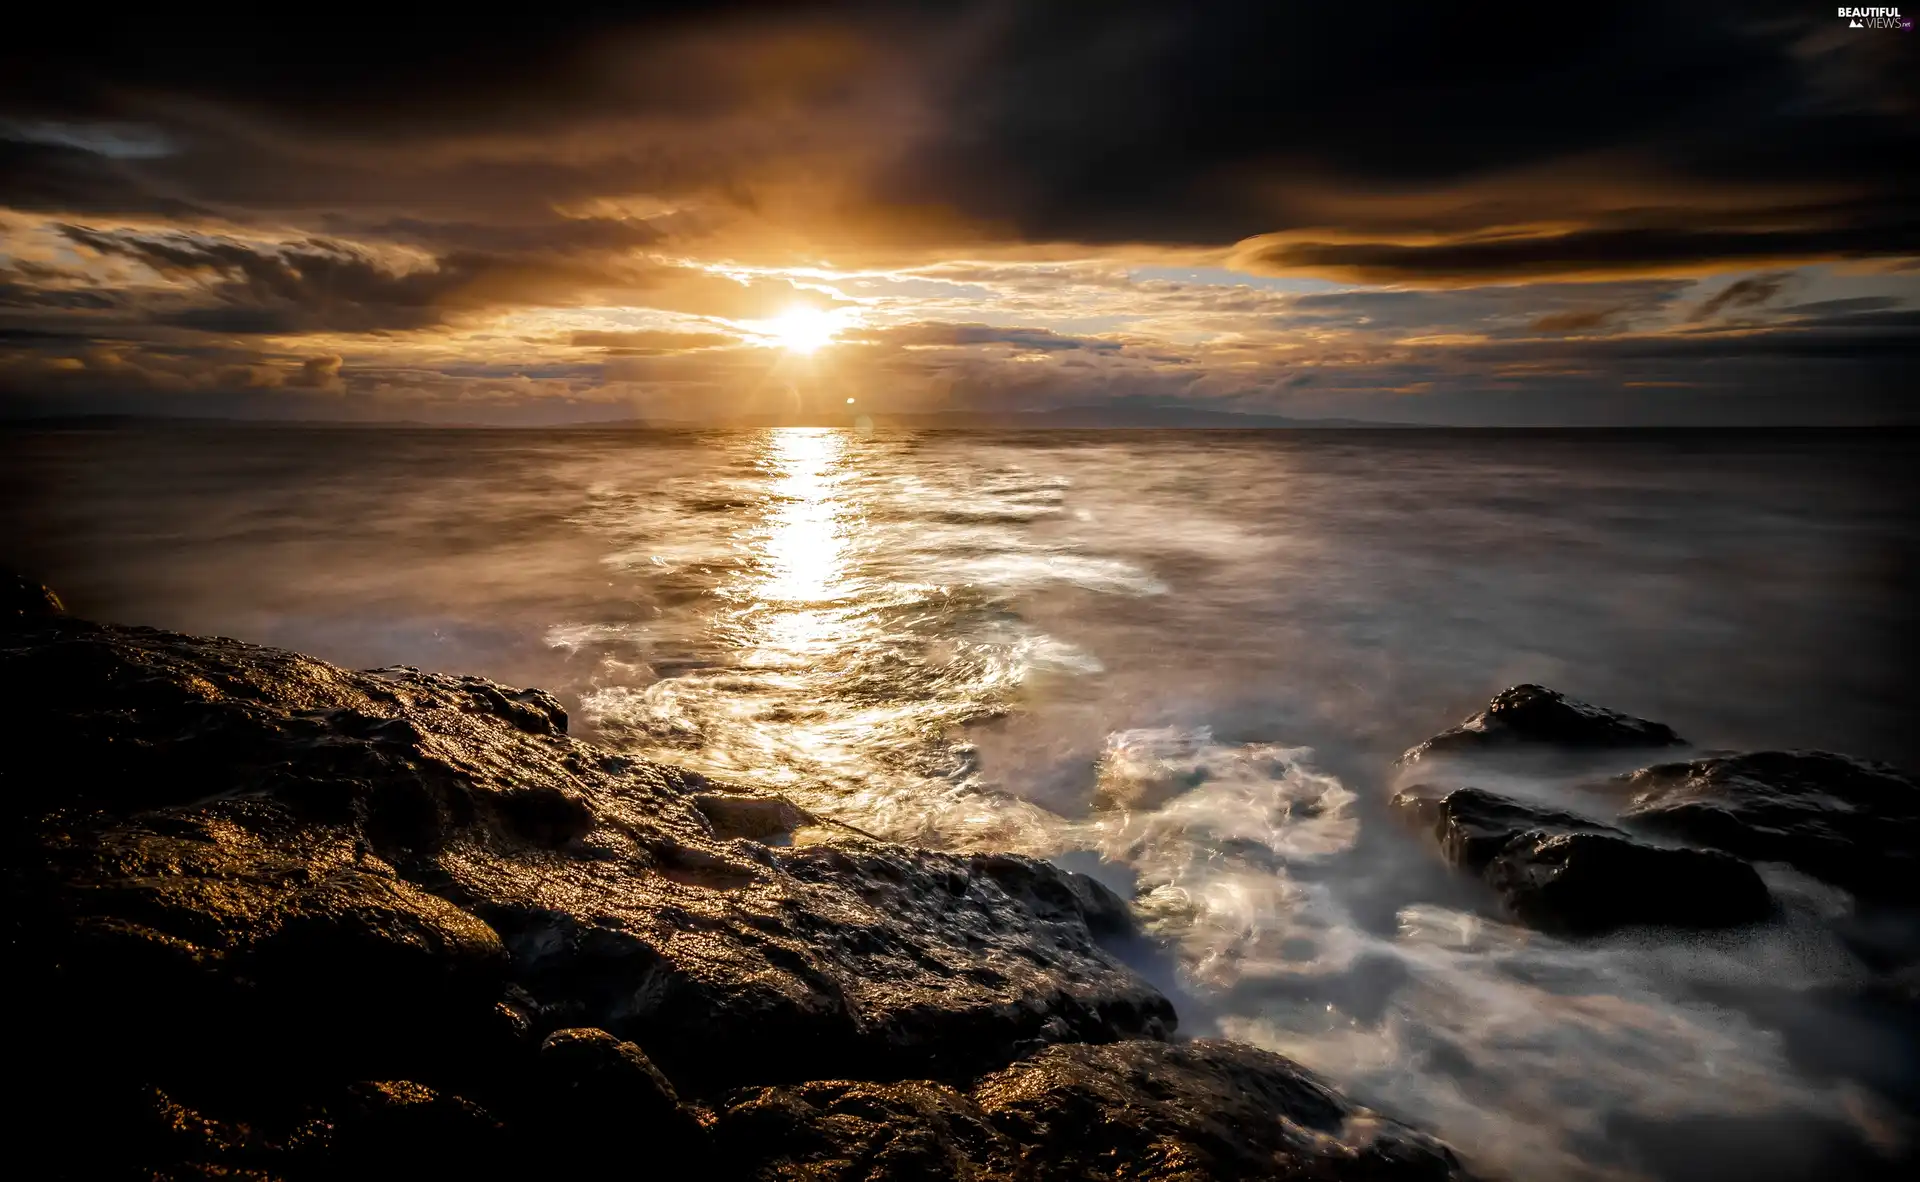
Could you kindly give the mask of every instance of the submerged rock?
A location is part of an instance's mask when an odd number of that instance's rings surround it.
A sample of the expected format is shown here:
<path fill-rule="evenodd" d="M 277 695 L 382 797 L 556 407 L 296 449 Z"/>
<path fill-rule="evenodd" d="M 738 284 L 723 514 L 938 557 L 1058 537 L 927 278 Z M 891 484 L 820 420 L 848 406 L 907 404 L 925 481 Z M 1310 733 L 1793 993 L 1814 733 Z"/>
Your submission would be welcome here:
<path fill-rule="evenodd" d="M 1483 877 L 1517 919 L 1534 927 L 1573 934 L 1595 934 L 1630 925 L 1697 927 L 1734 926 L 1766 918 L 1772 904 L 1766 885 L 1749 865 L 1722 853 L 1655 846 L 1632 839 L 1619 829 L 1570 813 L 1534 807 L 1475 788 L 1444 791 L 1421 784 L 1396 794 L 1390 805 L 1406 819 L 1434 835 L 1446 860 Z"/>
<path fill-rule="evenodd" d="M 1622 823 L 1754 860 L 1782 862 L 1871 901 L 1920 904 L 1920 782 L 1889 766 L 1825 752 L 1762 751 L 1656 765 L 1618 778 L 1610 786 L 1631 798 L 1621 813 Z"/>
<path fill-rule="evenodd" d="M 1486 709 L 1408 750 L 1400 760 L 1408 765 L 1433 756 L 1470 754 L 1531 749 L 1583 751 L 1660 747 L 1684 745 L 1684 741 L 1668 726 L 1585 703 L 1539 685 L 1521 684 L 1502 691 L 1491 700 Z"/>
<path fill-rule="evenodd" d="M 1097 934 L 1127 927 L 1126 904 L 1092 880 L 1025 857 L 945 854 L 894 845 L 810 817 L 777 798 L 731 792 L 675 769 L 615 755 L 567 737 L 565 714 L 549 694 L 403 668 L 353 673 L 286 651 L 41 614 L 0 619 L 0 675 L 16 692 L 0 719 L 0 778 L 14 1070 L 29 1094 L 5 1110 L 9 1123 L 58 1141 L 77 1175 L 331 1177 L 415 1173 L 582 1175 L 614 1151 L 657 1171 L 718 1169 L 702 1124 L 734 1088 L 809 1095 L 810 1079 L 860 1080 L 928 1113 L 1014 1110 L 956 1096 L 984 1073 L 1013 1073 L 1035 1113 L 1090 1103 L 1149 1114 L 1166 1138 L 1205 1116 L 1164 1100 L 1246 1072 L 1150 1051 L 1176 1023 L 1169 1001 L 1100 947 Z M 992 1134 L 1065 1163 L 1091 1130 L 1039 1122 Z M 1130 1057 L 1074 1075 L 1049 1046 L 1124 1042 Z M 1233 1101 L 1270 1125 L 1259 1145 L 1290 1146 L 1271 1087 Z M 761 1162 L 803 1160 L 813 1139 L 842 1135 L 798 1122 L 792 1144 L 760 1138 Z M 1313 1161 L 1325 1177 L 1374 1160 L 1334 1138 Z M 1156 1146 L 1129 1129 L 1113 1153 Z"/>
<path fill-rule="evenodd" d="M 1634 922 L 1718 927 L 1759 919 L 1768 909 L 1765 887 L 1747 862 L 1782 862 L 1876 904 L 1920 904 L 1920 781 L 1891 767 L 1825 752 L 1759 751 L 1656 764 L 1593 785 L 1614 823 L 1528 806 L 1471 788 L 1451 794 L 1426 784 L 1399 795 L 1393 805 L 1434 833 L 1448 859 L 1485 877 L 1527 922 L 1587 932 Z M 1502 751 L 1590 757 L 1595 754 L 1685 744 L 1665 725 L 1583 703 L 1537 685 L 1520 685 L 1496 695 L 1485 711 L 1407 751 L 1400 763 Z M 1701 848 L 1677 849 L 1636 840 L 1635 835 Z M 1580 764 L 1549 765 L 1562 774 Z"/>
<path fill-rule="evenodd" d="M 748 1177 L 846 1182 L 898 1178 L 1025 1178 L 1077 1182 L 1125 1178 L 1149 1182 L 1204 1182 L 1261 1178 L 1459 1179 L 1466 1175 L 1446 1145 L 1346 1100 L 1290 1060 L 1244 1045 L 1214 1040 L 1179 1044 L 1132 1041 L 1102 1046 L 1056 1046 L 981 1080 L 968 1091 L 931 1084 L 819 1083 L 744 1094 L 720 1113 L 715 1133 Z"/>

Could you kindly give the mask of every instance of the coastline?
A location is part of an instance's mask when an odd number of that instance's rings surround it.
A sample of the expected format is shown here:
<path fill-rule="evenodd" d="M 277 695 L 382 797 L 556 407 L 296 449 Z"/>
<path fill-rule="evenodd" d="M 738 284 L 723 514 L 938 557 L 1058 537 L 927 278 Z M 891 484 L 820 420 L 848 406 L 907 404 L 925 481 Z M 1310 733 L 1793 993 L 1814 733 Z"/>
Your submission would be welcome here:
<path fill-rule="evenodd" d="M 1452 1179 L 1507 1175 L 1419 1129 L 1354 1101 L 1301 1063 L 1242 1042 L 1183 1038 L 1173 1003 L 1114 954 L 1140 938 L 1128 904 L 1095 880 L 1032 857 L 938 852 L 881 840 L 789 801 L 570 738 L 563 707 L 547 692 L 401 666 L 354 672 L 281 648 L 72 618 L 45 587 L 10 578 L 0 610 L 0 667 L 25 694 L 1 718 L 8 825 L 7 897 L 25 1098 L 4 1110 L 17 1141 L 56 1138 L 79 1176 L 306 1178 L 587 1176 L 615 1167 L 721 1179 Z M 1616 930 L 1679 948 L 1700 935 L 1817 922 L 1858 959 L 1866 975 L 1801 996 L 1724 1001 L 1777 1008 L 1783 1025 L 1840 1015 L 1895 1048 L 1920 1046 L 1920 947 L 1910 938 L 1920 782 L 1890 766 L 1821 751 L 1705 752 L 1663 725 L 1522 684 L 1402 756 L 1389 811 L 1513 925 L 1574 949 Z M 1897 1177 L 1915 1160 L 1900 1061 L 1836 1046 L 1794 1050 L 1874 1088 L 1863 1140 L 1838 1122 L 1782 1125 L 1783 1169 Z M 1752 1153 L 1713 1138 L 1647 1149 L 1647 1175 L 1685 1178 Z M 1572 810 L 1528 797 L 1522 779 L 1572 775 Z M 1805 908 L 1815 879 L 1854 901 L 1815 919 Z"/>
<path fill-rule="evenodd" d="M 1334 1178 L 1466 1178 L 1445 1144 L 1349 1101 L 1294 1062 L 1240 1043 L 1178 1040 L 1172 1004 L 1100 946 L 1129 925 L 1125 904 L 1090 879 L 1026 857 L 947 854 L 878 842 L 763 793 L 742 792 L 567 738 L 564 712 L 546 693 L 403 668 L 354 673 L 284 650 L 71 619 L 42 588 L 10 586 L 2 658 L 13 684 L 35 687 L 5 727 L 16 761 L 8 877 L 19 1007 L 36 1018 L 18 1053 L 33 1094 L 9 1112 L 22 1134 L 59 1136 L 81 1174 L 289 1177 L 583 1173 L 624 1158 L 717 1177 L 1095 1177 L 1232 1178 L 1299 1172 Z"/>

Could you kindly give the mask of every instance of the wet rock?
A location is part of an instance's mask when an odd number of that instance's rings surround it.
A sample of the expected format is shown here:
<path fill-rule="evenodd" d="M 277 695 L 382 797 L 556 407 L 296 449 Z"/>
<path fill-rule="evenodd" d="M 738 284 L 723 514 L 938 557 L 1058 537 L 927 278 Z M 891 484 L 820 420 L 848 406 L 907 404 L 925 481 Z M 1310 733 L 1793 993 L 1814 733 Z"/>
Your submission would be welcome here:
<path fill-rule="evenodd" d="M 1772 909 L 1769 890 L 1750 865 L 1720 852 L 1657 847 L 1604 833 L 1533 833 L 1522 834 L 1488 865 L 1484 876 L 1518 918 L 1535 927 L 1574 934 L 1595 934 L 1631 924 L 1703 928 L 1736 926 L 1765 919 Z"/>
<path fill-rule="evenodd" d="M 1629 798 L 1619 817 L 1623 824 L 1731 853 L 1750 860 L 1782 862 L 1871 901 L 1913 905 L 1920 902 L 1920 781 L 1892 767 L 1827 752 L 1761 751 L 1656 765 L 1615 779 L 1608 788 Z"/>
<path fill-rule="evenodd" d="M 330 1173 L 361 1178 L 407 1178 L 431 1174 L 468 1177 L 493 1175 L 504 1147 L 503 1129 L 483 1108 L 457 1095 L 444 1095 L 415 1081 L 365 1081 L 351 1086 L 346 1099 L 333 1105 L 327 1114 L 330 1136 L 292 1145 L 288 1173 Z"/>
<path fill-rule="evenodd" d="M 536 786 L 504 793 L 499 800 L 500 813 L 519 836 L 536 845 L 551 847 L 561 847 L 590 833 L 595 823 L 594 812 L 584 798 L 555 786 Z"/>
<path fill-rule="evenodd" d="M 1465 1176 L 1456 1158 L 1444 1144 L 1345 1099 L 1290 1059 L 1242 1044 L 1209 1040 L 1178 1044 L 1131 1042 L 1110 1046 L 1058 1046 L 979 1082 L 972 1095 L 994 1126 L 1024 1147 L 1023 1164 L 1038 1178 L 1232 1179 L 1260 1177 L 1306 1177 L 1388 1179 L 1453 1179 Z"/>
<path fill-rule="evenodd" d="M 868 1182 L 881 1179 L 990 1179 L 1019 1177 L 1020 1147 L 996 1130 L 969 1095 L 951 1086 L 926 1081 L 881 1082 L 825 1081 L 752 1091 L 739 1097 L 717 1115 L 714 1138 L 732 1176 L 769 1182 Z"/>
<path fill-rule="evenodd" d="M 629 1075 L 686 1096 L 823 1078 L 967 1080 L 1053 1042 L 1165 1037 L 1176 1021 L 1170 1003 L 1101 948 L 1095 934 L 1126 926 L 1125 904 L 1090 880 L 1028 858 L 947 855 L 888 844 L 830 824 L 808 828 L 808 844 L 773 849 L 752 839 L 791 820 L 785 802 L 736 807 L 694 777 L 578 743 L 547 695 L 410 669 L 349 672 L 299 655 L 232 642 L 44 615 L 0 635 L 0 679 L 24 690 L 0 717 L 0 832 L 14 1012 L 33 1015 L 14 1047 L 15 1070 L 38 1085 L 8 1119 L 57 1129 L 84 1154 L 107 1146 L 155 1088 L 188 1096 L 207 1122 L 264 1127 L 256 1113 L 327 1111 L 341 1080 L 402 1080 L 479 1105 L 524 1145 L 546 1109 L 542 1039 L 557 1030 L 593 1026 L 658 1070 Z M 254 1169 L 239 1141 L 202 1163 L 223 1170 Z M 189 1158 L 162 1147 L 133 1172 L 165 1171 Z"/>
<path fill-rule="evenodd" d="M 1505 689 L 1491 700 L 1486 709 L 1408 750 L 1400 759 L 1407 765 L 1439 755 L 1467 755 L 1506 751 L 1543 750 L 1585 751 L 1682 746 L 1685 742 L 1667 726 L 1582 702 L 1540 685 L 1524 684 Z"/>
<path fill-rule="evenodd" d="M 635 1044 L 618 1040 L 607 1032 L 593 1028 L 571 1028 L 553 1032 L 542 1042 L 539 1053 L 541 1067 L 556 1092 L 568 1098 L 566 1103 L 626 1111 L 633 1119 L 656 1124 L 673 1120 L 680 1111 L 678 1096 L 673 1087 Z"/>
<path fill-rule="evenodd" d="M 537 1068 L 542 1126 L 570 1142 L 571 1155 L 582 1159 L 606 1158 L 639 1140 L 648 1145 L 650 1155 L 685 1159 L 704 1154 L 708 1148 L 698 1119 L 682 1106 L 674 1087 L 635 1044 L 618 1040 L 603 1030 L 574 1028 L 553 1032 L 540 1045 Z"/>
<path fill-rule="evenodd" d="M 796 830 L 815 821 L 809 814 L 783 797 L 760 794 L 701 792 L 691 798 L 696 808 L 707 818 L 716 836 L 723 838 L 743 838 L 761 842 L 788 837 Z"/>
<path fill-rule="evenodd" d="M 12 1070 L 33 1085 L 0 1116 L 63 1149 L 75 1176 L 282 1178 L 591 1175 L 618 1168 L 673 1177 L 1042 1177 L 1451 1176 L 1445 1147 L 1344 1102 L 1282 1059 L 1226 1044 L 1162 1045 L 1176 1021 L 1171 1005 L 1099 944 L 1130 925 L 1126 903 L 1093 880 L 1026 857 L 912 850 L 809 816 L 777 797 L 726 792 L 697 777 L 574 741 L 549 695 L 405 668 L 350 672 L 279 650 L 40 614 L 0 634 L 0 680 L 28 690 L 0 718 L 0 912 L 8 924 Z M 800 825 L 804 843 L 772 846 Z"/>
<path fill-rule="evenodd" d="M 1290 1059 L 1222 1040 L 1176 1044 L 1131 1041 L 1103 1046 L 1057 1046 L 980 1080 L 968 1091 L 920 1082 L 893 1084 L 839 1082 L 766 1089 L 739 1097 L 719 1114 L 715 1133 L 746 1177 L 850 1182 L 886 1178 L 1027 1178 L 1077 1182 L 1118 1178 L 1188 1182 L 1256 1178 L 1460 1179 L 1466 1172 L 1445 1145 L 1340 1097 Z"/>
<path fill-rule="evenodd" d="M 1612 827 L 1575 814 L 1533 806 L 1473 787 L 1450 789 L 1428 784 L 1416 784 L 1394 795 L 1389 806 L 1414 828 L 1431 831 L 1448 862 L 1479 874 L 1521 833 L 1536 832 L 1545 835 L 1563 833 L 1621 833 Z"/>
<path fill-rule="evenodd" d="M 1126 902 L 1099 881 L 1082 874 L 1060 874 L 1049 864 L 1007 855 L 987 854 L 971 856 L 969 868 L 993 881 L 1032 912 L 1059 922 L 1085 925 L 1094 932 L 1118 934 L 1131 928 L 1131 916 Z"/>
<path fill-rule="evenodd" d="M 425 1176 L 497 1178 L 509 1147 L 504 1127 L 479 1105 L 409 1080 L 362 1081 L 330 1089 L 321 1102 L 289 1106 L 271 1094 L 254 1097 L 237 1120 L 210 1116 L 201 1101 L 153 1088 L 140 1098 L 138 1119 L 129 1123 L 132 1136 L 98 1148 L 108 1152 L 87 1164 L 109 1168 L 64 1172 L 57 1176 L 135 1176 L 157 1161 L 170 1165 L 152 1176 L 195 1178 L 415 1178 Z M 67 1154 L 45 1166 L 70 1166 L 77 1155 Z"/>
<path fill-rule="evenodd" d="M 1422 785 L 1397 793 L 1390 806 L 1416 827 L 1432 833 L 1448 861 L 1483 877 L 1517 919 L 1534 927 L 1571 934 L 1595 934 L 1630 925 L 1697 927 L 1734 926 L 1766 918 L 1771 908 L 1770 892 L 1754 870 L 1739 860 L 1717 852 L 1655 846 L 1632 839 L 1619 829 L 1571 813 L 1535 807 L 1472 787 L 1445 791 Z"/>

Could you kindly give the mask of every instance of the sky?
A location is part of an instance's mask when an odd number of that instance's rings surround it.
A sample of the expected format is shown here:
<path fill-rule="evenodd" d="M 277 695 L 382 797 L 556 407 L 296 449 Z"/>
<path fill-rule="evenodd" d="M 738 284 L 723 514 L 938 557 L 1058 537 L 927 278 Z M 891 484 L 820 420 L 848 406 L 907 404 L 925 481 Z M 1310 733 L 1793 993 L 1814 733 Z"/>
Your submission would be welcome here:
<path fill-rule="evenodd" d="M 555 4 L 357 25 L 341 16 L 287 29 L 182 21 L 161 10 L 34 28 L 64 12 L 12 18 L 0 49 L 0 416 L 112 413 L 443 422 L 717 421 L 1157 407 L 1304 418 L 1461 425 L 1861 424 L 1920 421 L 1920 34 L 1850 25 L 1820 4 L 1605 4 L 1547 19 L 1513 6 L 1108 3 L 663 5 L 608 15 Z"/>

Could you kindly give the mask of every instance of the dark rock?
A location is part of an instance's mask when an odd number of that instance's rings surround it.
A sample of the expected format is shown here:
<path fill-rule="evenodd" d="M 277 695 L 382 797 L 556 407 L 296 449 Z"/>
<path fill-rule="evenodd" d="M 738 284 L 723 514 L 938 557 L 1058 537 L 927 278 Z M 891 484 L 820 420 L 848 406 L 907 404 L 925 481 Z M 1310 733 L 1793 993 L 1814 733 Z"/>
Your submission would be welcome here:
<path fill-rule="evenodd" d="M 525 789 L 503 793 L 499 801 L 500 812 L 517 834 L 533 844 L 548 847 L 561 847 L 590 833 L 595 823 L 594 811 L 583 797 L 550 785 L 537 785 Z"/>
<path fill-rule="evenodd" d="M 130 1122 L 132 1137 L 95 1148 L 107 1151 L 88 1164 L 102 1166 L 117 1157 L 118 1171 L 62 1171 L 74 1158 L 42 1159 L 59 1176 L 133 1176 L 144 1162 L 167 1161 L 172 1167 L 155 1176 L 199 1178 L 416 1178 L 424 1176 L 497 1177 L 508 1146 L 504 1128 L 483 1108 L 459 1096 L 443 1094 L 412 1080 L 361 1081 L 332 1091 L 322 1103 L 292 1107 L 276 1104 L 274 1098 L 246 1105 L 241 1120 L 211 1116 L 195 1102 L 153 1087 L 140 1097 L 138 1119 Z"/>
<path fill-rule="evenodd" d="M 796 830 L 815 822 L 809 814 L 783 797 L 767 794 L 701 792 L 691 797 L 693 804 L 708 821 L 715 836 L 723 839 L 740 838 L 764 842 L 777 838 L 789 838 Z"/>
<path fill-rule="evenodd" d="M 1487 866 L 1485 877 L 1519 918 L 1537 928 L 1587 935 L 1635 924 L 1704 928 L 1734 926 L 1766 919 L 1772 907 L 1769 891 L 1752 867 L 1724 853 L 1657 847 L 1604 833 L 1529 833 L 1518 837 Z"/>
<path fill-rule="evenodd" d="M 589 1106 L 605 1106 L 629 1111 L 636 1119 L 658 1123 L 670 1119 L 679 1112 L 679 1098 L 673 1087 L 635 1044 L 620 1041 L 605 1031 L 593 1028 L 568 1028 L 549 1034 L 538 1051 L 542 1069 L 551 1077 L 553 1088 Z"/>
<path fill-rule="evenodd" d="M 653 1157 L 689 1158 L 707 1150 L 704 1133 L 695 1116 L 682 1105 L 673 1086 L 636 1044 L 618 1040 L 601 1029 L 559 1030 L 548 1036 L 539 1049 L 537 1072 L 541 1094 L 542 1126 L 571 1143 L 574 1155 L 589 1158 L 613 1156 L 639 1139 Z"/>
<path fill-rule="evenodd" d="M 91 1113 L 138 1112 L 154 1087 L 188 1096 L 208 1121 L 260 1125 L 249 1113 L 324 1110 L 337 1080 L 396 1079 L 473 1100 L 513 1128 L 541 1110 L 539 1038 L 560 1027 L 595 1026 L 645 1054 L 685 1094 L 822 1077 L 966 1079 L 1054 1041 L 1164 1037 L 1176 1020 L 1169 1002 L 1100 947 L 1094 933 L 1125 926 L 1125 906 L 1094 882 L 1028 858 L 945 855 L 883 843 L 828 823 L 803 829 L 804 843 L 774 850 L 736 834 L 774 831 L 800 813 L 784 803 L 716 806 L 711 786 L 654 764 L 614 756 L 568 738 L 546 695 L 409 669 L 352 673 L 295 654 L 224 641 L 45 616 L 0 637 L 0 678 L 23 689 L 0 717 L 0 808 L 7 809 L 5 893 L 14 1012 L 35 1016 L 15 1048 L 15 1066 L 41 1093 L 9 1117 L 58 1124 Z M 112 1140 L 73 1133 L 82 1150 Z"/>
<path fill-rule="evenodd" d="M 1082 874 L 1061 875 L 1049 864 L 1007 855 L 985 854 L 970 857 L 970 868 L 993 881 L 1034 913 L 1057 921 L 1084 924 L 1095 933 L 1122 933 L 1131 927 L 1131 916 L 1126 902 L 1099 881 Z"/>
<path fill-rule="evenodd" d="M 712 836 L 711 821 L 650 764 L 606 771 L 597 751 L 527 723 L 509 692 L 476 693 L 474 680 L 403 670 L 350 673 L 282 651 L 72 621 L 0 650 L 0 673 L 35 684 L 32 699 L 3 722 L 11 751 L 59 752 L 58 776 L 9 769 L 10 801 L 46 826 L 34 879 L 62 916 L 44 953 L 68 964 L 77 941 L 94 943 L 111 962 L 137 943 L 180 973 L 246 980 L 259 998 L 309 996 L 308 978 L 339 985 L 333 965 L 419 961 L 422 997 L 441 994 L 440 973 L 467 980 L 488 1014 L 505 979 L 517 981 L 562 1025 L 596 1025 L 641 1042 L 673 1074 L 704 1088 L 824 1073 L 966 1073 L 1049 1031 L 1104 1040 L 1168 1030 L 1172 1008 L 1095 944 L 1086 905 L 1030 909 L 1042 888 L 1063 900 L 1094 900 L 1097 921 L 1112 922 L 1111 897 L 1073 875 L 1028 859 L 993 862 L 912 850 L 822 828 L 823 842 L 778 850 Z"/>
<path fill-rule="evenodd" d="M 745 1179 L 821 1182 L 875 1182 L 882 1179 L 989 1179 L 1019 1177 L 1020 1148 L 994 1128 L 969 1095 L 951 1086 L 927 1081 L 880 1082 L 826 1081 L 750 1091 L 719 1112 L 713 1136 L 731 1175 Z"/>
<path fill-rule="evenodd" d="M 1532 806 L 1473 787 L 1450 789 L 1418 783 L 1394 795 L 1389 806 L 1416 828 L 1432 831 L 1447 861 L 1475 873 L 1481 873 L 1514 839 L 1524 833 L 1621 833 L 1612 827 L 1575 814 Z"/>
<path fill-rule="evenodd" d="M 444 1095 L 413 1081 L 367 1081 L 350 1086 L 347 1099 L 329 1109 L 330 1137 L 303 1145 L 296 1139 L 291 1156 L 315 1159 L 309 1167 L 295 1160 L 289 1173 L 333 1173 L 359 1178 L 416 1178 L 426 1174 L 472 1177 L 493 1175 L 504 1147 L 503 1129 L 483 1108 L 457 1095 Z"/>
<path fill-rule="evenodd" d="M 59 597 L 49 588 L 14 572 L 0 571 L 0 624 L 42 620 L 63 615 L 65 608 Z"/>
<path fill-rule="evenodd" d="M 1579 751 L 1643 748 L 1684 745 L 1684 741 L 1667 726 L 1575 700 L 1539 685 L 1523 684 L 1504 690 L 1491 700 L 1486 709 L 1407 751 L 1400 760 L 1408 765 L 1436 755 L 1464 755 L 1533 749 Z"/>
<path fill-rule="evenodd" d="M 1134 1041 L 1101 1046 L 1056 1046 L 978 1081 L 969 1092 L 928 1083 L 876 1084 L 840 1082 L 767 1089 L 739 1097 L 720 1113 L 715 1132 L 749 1178 L 848 1182 L 900 1178 L 1025 1178 L 1072 1182 L 1126 1178 L 1146 1182 L 1204 1182 L 1259 1178 L 1459 1179 L 1466 1173 L 1445 1145 L 1342 1098 L 1289 1059 L 1242 1045 L 1214 1040 L 1174 1044 Z"/>
<path fill-rule="evenodd" d="M 1423 785 L 1397 793 L 1390 806 L 1417 827 L 1433 834 L 1447 860 L 1486 879 L 1516 918 L 1534 927 L 1572 934 L 1593 934 L 1637 924 L 1689 927 L 1733 926 L 1764 919 L 1772 909 L 1768 889 L 1749 865 L 1720 853 L 1654 846 L 1634 840 L 1618 829 L 1571 813 L 1534 807 L 1472 787 L 1445 792 Z"/>
<path fill-rule="evenodd" d="M 725 1165 L 794 1177 L 1024 1176 L 1234 1177 L 1311 1167 L 1315 1176 L 1445 1176 L 1452 1160 L 1438 1144 L 1354 1109 L 1280 1059 L 1221 1044 L 1156 1052 L 1176 1021 L 1170 1003 L 1103 949 L 1095 936 L 1129 928 L 1126 903 L 1093 880 L 1026 857 L 939 854 L 882 842 L 764 795 L 726 792 L 696 776 L 578 743 L 549 695 L 404 668 L 351 673 L 302 656 L 238 643 L 36 615 L 0 634 L 0 680 L 24 690 L 0 716 L 0 825 L 13 1070 L 27 1094 L 1 1109 L 17 1143 L 58 1144 L 74 1176 L 273 1177 L 730 1176 Z M 1048 1048 L 1125 1042 L 1112 1060 Z"/>
<path fill-rule="evenodd" d="M 1234 1179 L 1262 1177 L 1401 1179 L 1453 1179 L 1465 1176 L 1451 1150 L 1433 1139 L 1348 1101 L 1291 1060 L 1242 1044 L 1209 1040 L 1174 1045 L 1132 1042 L 1106 1047 L 1057 1047 L 979 1082 L 972 1095 L 994 1126 L 1025 1147 L 1022 1164 L 1038 1178 Z"/>
<path fill-rule="evenodd" d="M 1754 860 L 1783 862 L 1874 902 L 1920 904 L 1920 782 L 1893 767 L 1824 752 L 1762 751 L 1652 766 L 1615 779 L 1609 788 L 1631 797 L 1620 818 L 1624 824 Z"/>

